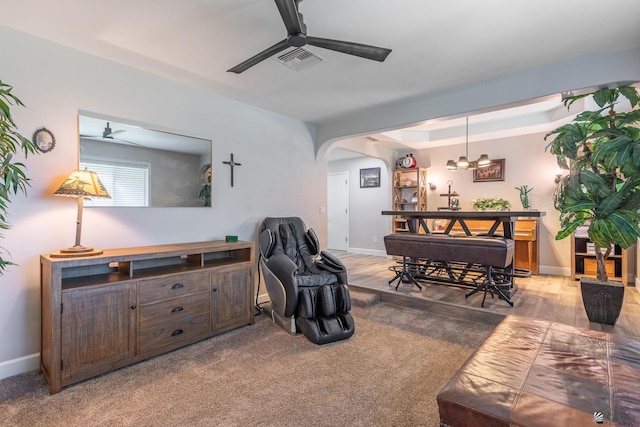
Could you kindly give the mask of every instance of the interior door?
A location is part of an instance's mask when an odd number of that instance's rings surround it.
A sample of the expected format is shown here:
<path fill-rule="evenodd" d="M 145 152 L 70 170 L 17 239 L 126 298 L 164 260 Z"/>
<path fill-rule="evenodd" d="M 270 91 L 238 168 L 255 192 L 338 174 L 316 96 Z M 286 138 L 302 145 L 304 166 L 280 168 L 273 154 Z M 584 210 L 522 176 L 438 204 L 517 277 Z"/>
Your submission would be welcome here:
<path fill-rule="evenodd" d="M 328 191 L 327 203 L 328 227 L 328 248 L 330 249 L 347 251 L 348 246 L 349 214 L 348 210 L 349 196 L 348 190 L 349 182 L 349 177 L 348 172 L 340 172 L 328 174 L 328 183 L 327 187 Z"/>

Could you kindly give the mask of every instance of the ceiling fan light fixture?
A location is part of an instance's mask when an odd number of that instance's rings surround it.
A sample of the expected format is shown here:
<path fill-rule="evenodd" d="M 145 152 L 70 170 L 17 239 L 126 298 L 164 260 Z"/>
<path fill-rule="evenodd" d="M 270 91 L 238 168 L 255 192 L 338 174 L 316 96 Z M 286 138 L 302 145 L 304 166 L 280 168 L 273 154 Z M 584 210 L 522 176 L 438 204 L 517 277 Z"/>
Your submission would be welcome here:
<path fill-rule="evenodd" d="M 447 170 L 457 170 L 457 167 L 455 162 L 453 161 L 455 160 L 448 160 L 446 166 Z"/>

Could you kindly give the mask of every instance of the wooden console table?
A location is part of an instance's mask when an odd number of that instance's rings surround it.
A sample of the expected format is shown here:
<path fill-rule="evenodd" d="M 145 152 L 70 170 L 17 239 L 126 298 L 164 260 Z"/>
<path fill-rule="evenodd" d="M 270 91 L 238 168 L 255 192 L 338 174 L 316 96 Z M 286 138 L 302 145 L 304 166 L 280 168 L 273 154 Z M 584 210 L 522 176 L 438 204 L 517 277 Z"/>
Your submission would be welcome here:
<path fill-rule="evenodd" d="M 253 322 L 254 242 L 203 242 L 106 250 L 100 255 L 91 257 L 59 258 L 41 254 L 41 316 L 42 320 L 41 367 L 51 394 L 59 392 L 65 386 L 160 354 Z"/>

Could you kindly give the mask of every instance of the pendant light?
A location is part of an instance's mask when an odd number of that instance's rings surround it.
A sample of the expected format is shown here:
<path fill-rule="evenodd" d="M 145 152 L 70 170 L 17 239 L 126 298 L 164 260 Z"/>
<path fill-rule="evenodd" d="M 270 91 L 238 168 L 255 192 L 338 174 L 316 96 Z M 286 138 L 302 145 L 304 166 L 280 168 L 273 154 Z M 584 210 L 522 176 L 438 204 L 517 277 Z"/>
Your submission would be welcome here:
<path fill-rule="evenodd" d="M 473 170 L 479 168 L 487 167 L 491 163 L 490 159 L 487 154 L 481 154 L 480 158 L 476 161 L 469 161 L 468 158 L 469 131 L 468 116 L 466 118 L 466 129 L 465 150 L 466 156 L 460 156 L 457 162 L 453 160 L 448 160 L 446 166 L 446 170 L 455 170 L 460 169 Z"/>

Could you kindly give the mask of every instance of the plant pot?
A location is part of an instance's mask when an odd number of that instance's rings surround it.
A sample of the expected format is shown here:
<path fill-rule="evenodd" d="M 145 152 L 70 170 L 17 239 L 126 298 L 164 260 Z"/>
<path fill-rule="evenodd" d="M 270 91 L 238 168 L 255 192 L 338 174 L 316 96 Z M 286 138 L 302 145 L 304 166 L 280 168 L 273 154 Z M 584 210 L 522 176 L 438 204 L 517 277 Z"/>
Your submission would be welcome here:
<path fill-rule="evenodd" d="M 609 325 L 615 325 L 622 308 L 624 296 L 624 286 L 621 282 L 615 281 L 601 282 L 595 278 L 583 277 L 580 281 L 583 304 L 589 321 Z"/>

